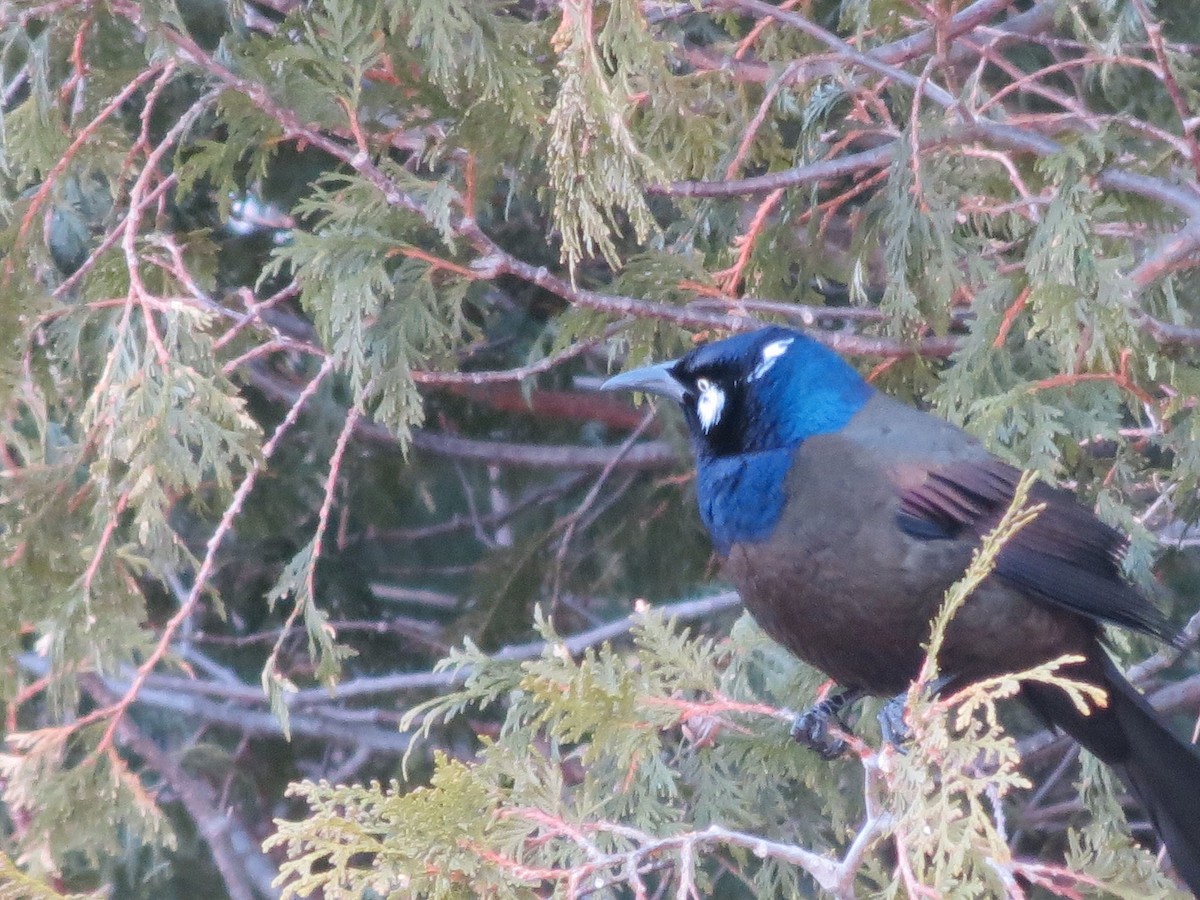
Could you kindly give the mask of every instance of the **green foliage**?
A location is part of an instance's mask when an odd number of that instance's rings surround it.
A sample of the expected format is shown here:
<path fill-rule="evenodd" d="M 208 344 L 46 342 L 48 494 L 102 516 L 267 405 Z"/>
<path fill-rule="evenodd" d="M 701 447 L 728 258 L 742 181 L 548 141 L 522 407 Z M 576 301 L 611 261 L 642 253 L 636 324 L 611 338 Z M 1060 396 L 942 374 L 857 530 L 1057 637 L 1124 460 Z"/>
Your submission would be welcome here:
<path fill-rule="evenodd" d="M 821 674 L 795 664 L 745 619 L 684 630 L 644 613 L 629 642 L 567 655 L 564 638 L 624 615 L 630 596 L 659 601 L 702 593 L 717 574 L 687 474 L 664 459 L 685 440 L 670 413 L 648 423 L 639 446 L 620 447 L 645 415 L 591 389 L 613 367 L 674 356 L 751 318 L 798 323 L 855 358 L 883 389 L 943 413 L 1011 461 L 1068 485 L 1132 538 L 1124 567 L 1148 591 L 1173 571 L 1169 613 L 1181 625 L 1197 604 L 1192 525 L 1200 514 L 1200 337 L 1196 333 L 1195 119 L 1200 109 L 1200 21 L 1186 0 L 1062 2 L 1039 25 L 1008 8 L 946 43 L 944 13 L 966 6 L 879 0 L 817 0 L 761 17 L 758 7 L 603 0 L 328 0 L 269 4 L 204 0 L 47 4 L 19 0 L 0 9 L 0 652 L 6 735 L 0 896 L 54 896 L 42 884 L 155 900 L 254 891 L 252 843 L 279 813 L 285 783 L 303 776 L 275 842 L 287 851 L 285 890 L 339 896 L 541 896 L 582 872 L 611 895 L 638 860 L 665 866 L 643 877 L 702 895 L 808 895 L 825 881 L 808 854 L 845 853 L 875 797 L 890 809 L 849 889 L 892 897 L 907 892 L 893 858 L 949 896 L 996 894 L 1014 871 L 1050 890 L 1028 858 L 1063 859 L 1124 897 L 1167 889 L 1157 869 L 1126 833 L 1109 781 L 1086 761 L 1078 784 L 1091 817 L 1006 832 L 1028 777 L 995 713 L 1016 682 L 1006 678 L 943 702 L 913 693 L 918 741 L 906 757 L 883 751 L 868 766 L 820 763 L 789 741 L 782 711 L 819 695 Z M 155 855 L 177 833 L 222 865 L 202 884 L 184 858 Z M 136 753 L 131 735 L 205 766 L 176 769 Z M 404 715 L 421 733 L 400 779 L 395 722 Z M 503 655 L 540 635 L 548 644 L 536 660 Z M 330 774 L 376 786 L 320 784 Z M 215 829 L 204 803 L 229 816 Z M 1053 665 L 1028 676 L 1060 681 Z"/>
<path fill-rule="evenodd" d="M 562 256 L 573 271 L 583 259 L 598 254 L 614 266 L 619 262 L 614 235 L 628 223 L 639 243 L 646 240 L 655 226 L 641 188 L 658 177 L 659 169 L 638 146 L 627 124 L 629 88 L 607 77 L 604 54 L 611 54 L 610 65 L 621 67 L 619 49 L 626 38 L 640 44 L 641 17 L 631 9 L 633 0 L 617 0 L 599 40 L 593 41 L 591 14 L 565 6 L 563 26 L 556 36 L 558 43 L 560 88 L 547 122 L 551 131 L 548 161 L 553 218 L 562 235 Z"/>
<path fill-rule="evenodd" d="M 1000 826 L 993 818 L 999 802 L 1014 791 L 1032 786 L 1020 770 L 1020 757 L 1013 739 L 1001 730 L 995 702 L 1017 695 L 1023 678 L 1059 686 L 1082 711 L 1103 700 L 1103 692 L 1093 686 L 1071 681 L 1057 674 L 1060 666 L 1071 659 L 1055 660 L 1032 670 L 977 682 L 942 700 L 928 697 L 939 676 L 938 658 L 946 630 L 956 614 L 992 571 L 1000 548 L 1040 513 L 1041 507 L 1026 507 L 1033 478 L 1028 472 L 1017 485 L 1009 510 L 980 546 L 963 578 L 948 591 L 941 609 L 933 620 L 927 658 L 920 674 L 909 689 L 907 702 L 914 735 L 913 750 L 896 765 L 893 790 L 910 801 L 900 813 L 895 829 L 899 852 L 908 856 L 916 883 L 954 884 L 953 896 L 988 897 L 1005 890 L 1012 855 Z"/>
<path fill-rule="evenodd" d="M 451 719 L 501 706 L 503 725 L 469 764 L 436 752 L 428 785 L 414 788 L 399 781 L 362 787 L 305 782 L 293 787 L 310 812 L 300 821 L 282 821 L 268 845 L 286 849 L 285 897 L 355 897 L 367 892 L 418 897 L 537 896 L 549 884 L 555 896 L 571 896 L 585 884 L 603 896 L 620 896 L 620 885 L 717 891 L 728 866 L 755 896 L 795 896 L 808 890 L 803 866 L 788 865 L 787 848 L 817 847 L 829 853 L 844 843 L 853 820 L 819 825 L 799 812 L 817 800 L 809 789 L 821 764 L 787 737 L 787 713 L 760 701 L 804 673 L 743 618 L 728 642 L 694 636 L 643 608 L 627 652 L 605 644 L 574 658 L 544 617 L 538 627 L 546 646 L 538 659 L 522 663 L 499 661 L 469 644 L 451 654 L 440 667 L 464 676 L 463 687 L 412 709 L 407 718 L 425 738 Z M 893 897 L 914 884 L 937 885 L 953 897 L 994 897 L 1017 876 L 1050 882 L 1054 872 L 1013 859 L 997 810 L 1004 797 L 1029 787 L 1015 742 L 1000 726 L 996 702 L 1015 695 L 1023 678 L 1062 687 L 1082 709 L 1102 700 L 1102 691 L 1057 674 L 1061 661 L 969 686 L 949 698 L 932 699 L 927 691 L 937 678 L 935 657 L 948 622 L 990 572 L 999 548 L 1040 511 L 1022 509 L 1032 478 L 1025 477 L 1009 514 L 988 538 L 961 582 L 952 588 L 932 631 L 930 660 L 908 697 L 911 746 L 865 755 L 867 809 L 880 827 L 858 835 L 865 851 L 903 858 L 890 876 L 880 863 L 856 860 L 860 888 L 874 896 Z M 1113 815 L 1072 840 L 1072 858 L 1084 878 L 1146 870 L 1150 856 L 1134 846 Z M 1112 803 L 1110 788 L 1088 783 L 1092 804 Z M 740 844 L 744 828 L 758 836 L 753 854 Z M 1159 877 L 1153 896 L 1174 896 Z M 852 771 L 839 766 L 833 770 L 853 785 Z"/>
<path fill-rule="evenodd" d="M 99 891 L 89 894 L 63 894 L 49 887 L 40 879 L 28 875 L 7 855 L 0 852 L 0 900 L 91 900 L 100 898 L 103 892 Z"/>
<path fill-rule="evenodd" d="M 1080 793 L 1091 814 L 1086 826 L 1069 835 L 1068 864 L 1092 871 L 1112 896 L 1135 899 L 1147 896 L 1179 896 L 1183 893 L 1176 885 L 1165 878 L 1155 859 L 1142 848 L 1135 845 L 1124 825 L 1113 774 L 1097 760 L 1088 757 L 1083 761 Z"/>
<path fill-rule="evenodd" d="M 728 646 L 689 633 L 643 609 L 627 653 L 605 644 L 574 659 L 546 619 L 538 619 L 545 648 L 538 659 L 524 663 L 501 662 L 469 644 L 450 655 L 440 667 L 465 676 L 463 687 L 413 709 L 407 716 L 426 737 L 451 718 L 503 706 L 502 728 L 469 765 L 436 754 L 429 786 L 408 790 L 400 782 L 363 788 L 307 783 L 295 788 L 311 810 L 302 822 L 283 822 L 271 844 L 288 848 L 288 896 L 357 896 L 364 891 L 453 898 L 464 889 L 501 896 L 528 896 L 548 881 L 567 895 L 587 879 L 601 889 L 640 882 L 639 869 L 671 868 L 665 879 L 713 890 L 720 876 L 714 859 L 675 853 L 671 841 L 689 840 L 687 823 L 756 828 L 764 847 L 754 857 L 732 849 L 740 876 L 758 896 L 798 893 L 805 885 L 799 869 L 780 865 L 764 842 L 836 845 L 845 825 L 817 834 L 794 810 L 812 801 L 805 788 L 814 760 L 786 737 L 780 720 L 789 716 L 757 701 L 757 691 L 780 687 L 779 655 L 762 654 L 763 638 L 743 623 Z M 1083 708 L 1103 698 L 1096 688 L 1059 677 L 1057 662 L 969 687 L 947 700 L 930 700 L 926 692 L 937 678 L 936 653 L 951 617 L 990 572 L 998 549 L 1041 510 L 1023 508 L 1032 478 L 1023 479 L 1008 516 L 997 526 L 933 623 L 929 664 L 909 693 L 914 739 L 907 753 L 867 758 L 867 771 L 885 772 L 868 799 L 894 810 L 887 829 L 905 860 L 880 895 L 895 895 L 908 877 L 933 885 L 955 884 L 953 896 L 992 896 L 1011 875 L 1012 855 L 994 817 L 995 804 L 1016 789 L 1028 788 L 1014 740 L 1001 730 L 995 703 L 1018 692 L 1020 677 L 1058 685 Z M 795 679 L 797 663 L 784 660 L 784 681 Z"/>
<path fill-rule="evenodd" d="M 55 872 L 79 857 L 92 866 L 121 852 L 125 841 L 173 846 L 174 838 L 170 824 L 137 775 L 111 752 L 90 754 L 101 734 L 94 726 L 74 736 L 69 728 L 58 727 L 25 733 L 10 738 L 10 753 L 0 755 L 0 771 L 5 779 L 4 800 L 9 809 L 29 817 L 27 824 L 32 839 L 23 850 L 29 869 L 44 876 Z"/>
<path fill-rule="evenodd" d="M 472 105 L 480 103 L 493 103 L 517 114 L 517 122 L 533 124 L 541 109 L 540 98 L 542 77 L 534 62 L 534 49 L 539 40 L 539 29 L 523 26 L 505 13 L 504 3 L 424 0 L 399 0 L 388 5 L 392 28 L 400 32 L 407 28 L 407 46 L 419 52 L 427 67 L 424 74 L 444 92 L 448 100 L 470 115 Z"/>
<path fill-rule="evenodd" d="M 334 643 L 334 629 L 329 625 L 327 613 L 318 606 L 314 588 L 316 580 L 318 543 L 319 536 L 310 541 L 284 567 L 276 583 L 267 595 L 267 600 L 272 608 L 282 601 L 288 601 L 293 609 L 288 621 L 298 618 L 302 621 L 308 640 L 308 654 L 316 662 L 315 677 L 320 683 L 331 686 L 340 673 L 342 660 L 352 655 L 352 651 Z M 278 670 L 278 657 L 282 643 L 282 634 L 262 670 L 261 678 L 263 689 L 269 698 L 272 712 L 278 717 L 285 734 L 290 736 L 287 694 L 297 691 L 296 685 Z"/>
<path fill-rule="evenodd" d="M 776 840 L 813 839 L 824 829 L 786 815 L 798 798 L 813 802 L 802 781 L 813 774 L 814 759 L 786 737 L 786 721 L 763 717 L 765 708 L 742 702 L 749 713 L 721 711 L 721 700 L 750 695 L 746 681 L 770 675 L 752 664 L 727 672 L 723 662 L 763 641 L 751 628 L 738 631 L 751 645 L 732 648 L 686 634 L 652 613 L 644 613 L 633 633 L 634 647 L 628 653 L 606 645 L 572 660 L 544 618 L 539 626 L 547 647 L 539 659 L 521 664 L 498 662 L 469 645 L 451 655 L 444 666 L 468 673 L 463 688 L 414 709 L 408 716 L 427 734 L 449 718 L 504 703 L 502 730 L 470 766 L 438 755 L 429 787 L 410 790 L 400 782 L 365 789 L 309 784 L 296 787 L 316 815 L 301 822 L 282 822 L 274 843 L 288 846 L 289 895 L 356 896 L 365 889 L 434 897 L 458 896 L 464 887 L 501 896 L 527 896 L 550 873 L 587 864 L 595 854 L 614 854 L 614 862 L 596 868 L 596 879 L 621 878 L 619 854 L 635 852 L 642 835 L 670 836 L 684 832 L 688 822 L 761 823 L 764 815 L 775 821 L 766 833 Z M 754 885 L 799 890 L 799 872 L 742 858 Z M 692 729 L 721 731 L 712 743 L 697 738 Z M 736 785 L 725 781 L 725 773 L 740 772 Z M 700 875 L 705 884 L 717 876 L 713 869 Z"/>

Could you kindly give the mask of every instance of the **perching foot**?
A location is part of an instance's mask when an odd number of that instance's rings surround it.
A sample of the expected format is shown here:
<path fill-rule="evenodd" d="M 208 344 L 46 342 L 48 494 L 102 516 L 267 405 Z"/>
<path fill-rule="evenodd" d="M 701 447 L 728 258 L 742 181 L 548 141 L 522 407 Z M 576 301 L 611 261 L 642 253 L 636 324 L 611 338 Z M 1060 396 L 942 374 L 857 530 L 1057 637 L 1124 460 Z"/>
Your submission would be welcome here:
<path fill-rule="evenodd" d="M 834 722 L 841 728 L 848 730 L 839 715 L 844 708 L 855 701 L 861 696 L 861 692 L 852 689 L 838 693 L 817 704 L 809 710 L 799 714 L 794 720 L 791 731 L 793 739 L 814 751 L 825 760 L 832 760 L 841 756 L 847 749 L 846 741 L 830 733 L 830 723 Z"/>
<path fill-rule="evenodd" d="M 906 692 L 898 695 L 887 701 L 880 710 L 877 717 L 881 730 L 882 739 L 902 754 L 906 753 L 904 746 L 911 738 L 911 732 L 904 718 L 907 696 Z"/>
<path fill-rule="evenodd" d="M 906 752 L 903 746 L 911 740 L 912 734 L 904 718 L 908 692 L 904 692 L 887 701 L 877 715 L 883 740 L 902 754 Z M 953 675 L 944 675 L 930 682 L 928 689 L 930 696 L 936 696 L 956 681 Z"/>

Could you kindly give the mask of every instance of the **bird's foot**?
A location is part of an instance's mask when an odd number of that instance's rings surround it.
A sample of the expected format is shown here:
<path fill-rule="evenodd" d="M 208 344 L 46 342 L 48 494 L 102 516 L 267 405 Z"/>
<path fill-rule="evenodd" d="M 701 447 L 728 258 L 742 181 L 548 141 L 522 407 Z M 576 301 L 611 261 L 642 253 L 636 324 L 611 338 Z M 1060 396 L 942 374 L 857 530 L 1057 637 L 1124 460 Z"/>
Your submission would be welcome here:
<path fill-rule="evenodd" d="M 880 710 L 877 717 L 881 730 L 881 735 L 884 741 L 902 754 L 906 752 L 903 745 L 908 743 L 912 738 L 912 732 L 904 718 L 908 696 L 907 690 L 888 700 Z M 953 675 L 944 675 L 931 682 L 927 688 L 930 696 L 936 696 L 956 680 Z"/>
<path fill-rule="evenodd" d="M 879 711 L 877 718 L 880 725 L 882 738 L 888 744 L 902 754 L 907 753 L 903 745 L 909 742 L 911 738 L 911 731 L 904 718 L 907 699 L 907 691 L 888 700 Z"/>
<path fill-rule="evenodd" d="M 847 741 L 830 733 L 830 722 L 836 723 L 840 728 L 847 729 L 846 725 L 840 720 L 839 715 L 845 707 L 859 698 L 860 692 L 853 690 L 847 690 L 829 697 L 808 710 L 796 716 L 791 729 L 792 738 L 817 753 L 822 759 L 832 760 L 841 756 L 847 750 Z"/>

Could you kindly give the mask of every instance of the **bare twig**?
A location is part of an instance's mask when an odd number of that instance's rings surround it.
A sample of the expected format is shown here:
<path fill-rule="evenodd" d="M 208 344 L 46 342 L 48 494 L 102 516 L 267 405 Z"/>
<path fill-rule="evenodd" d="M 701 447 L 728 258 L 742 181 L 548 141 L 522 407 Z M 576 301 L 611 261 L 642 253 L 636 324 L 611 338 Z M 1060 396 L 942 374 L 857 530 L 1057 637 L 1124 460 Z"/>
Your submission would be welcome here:
<path fill-rule="evenodd" d="M 119 729 L 122 740 L 172 787 L 208 847 L 231 900 L 254 900 L 258 897 L 270 898 L 279 897 L 279 890 L 272 885 L 277 873 L 270 861 L 229 811 L 218 809 L 213 791 L 201 781 L 190 776 L 173 756 L 127 719 L 120 723 Z M 96 702 L 105 705 L 116 703 L 117 695 L 95 675 L 83 679 L 83 686 Z"/>
<path fill-rule="evenodd" d="M 333 369 L 332 359 L 328 360 L 299 395 L 286 416 L 263 447 L 262 454 L 243 479 L 208 541 L 204 558 L 194 578 L 193 587 L 176 612 L 162 629 L 155 647 L 138 669 L 128 688 L 115 704 L 95 710 L 77 721 L 76 728 L 101 721 L 108 721 L 105 731 L 91 755 L 96 756 L 109 748 L 119 725 L 151 673 L 168 653 L 172 640 L 184 622 L 191 616 L 208 586 L 208 580 L 216 564 L 217 553 L 232 527 L 264 466 L 297 420 L 303 406 Z"/>
<path fill-rule="evenodd" d="M 654 419 L 655 409 L 646 412 L 641 422 L 618 448 L 612 460 L 599 473 L 592 486 L 579 505 L 573 512 L 556 522 L 554 530 L 563 529 L 554 561 L 553 575 L 552 604 L 556 605 L 560 596 L 562 574 L 568 549 L 582 517 L 597 499 L 602 488 L 621 460 L 635 445 L 637 441 Z"/>

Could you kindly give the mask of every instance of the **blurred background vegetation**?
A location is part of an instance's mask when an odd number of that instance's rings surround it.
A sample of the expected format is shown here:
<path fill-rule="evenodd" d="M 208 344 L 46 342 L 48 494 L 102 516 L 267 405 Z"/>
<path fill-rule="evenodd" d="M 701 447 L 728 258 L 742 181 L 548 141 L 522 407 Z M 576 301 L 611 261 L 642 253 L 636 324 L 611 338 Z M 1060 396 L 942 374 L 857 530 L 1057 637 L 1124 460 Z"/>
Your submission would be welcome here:
<path fill-rule="evenodd" d="M 558 761 L 564 798 L 580 783 L 578 747 L 606 752 L 593 729 L 542 731 L 501 703 L 430 721 L 414 750 L 404 714 L 462 684 L 434 663 L 458 646 L 503 660 L 541 659 L 547 632 L 578 638 L 573 653 L 612 638 L 641 672 L 659 651 L 665 675 L 633 686 L 610 671 L 595 690 L 741 696 L 802 708 L 821 680 L 774 655 L 736 616 L 696 514 L 680 420 L 594 389 L 615 366 L 677 355 L 699 340 L 777 320 L 806 328 L 856 362 L 882 388 L 958 421 L 1007 458 L 1068 486 L 1132 536 L 1127 569 L 1195 643 L 1200 590 L 1194 531 L 1200 456 L 1197 270 L 1200 248 L 1200 23 L 1189 0 L 698 0 L 688 3 L 582 0 L 197 0 L 16 3 L 0 4 L 0 677 L 8 745 L 0 763 L 4 818 L 0 876 L 14 896 L 273 897 L 287 849 L 259 845 L 310 807 L 284 790 L 301 778 L 362 785 L 395 777 L 408 749 L 410 786 L 431 776 L 435 751 L 469 762 L 485 739 L 520 734 Z M 666 764 L 684 784 L 665 830 L 714 815 L 700 786 L 737 781 L 759 802 L 777 773 L 781 793 L 741 827 L 820 852 L 845 847 L 862 815 L 861 776 L 789 748 L 779 722 L 717 759 L 678 709 L 658 722 Z M 1037 789 L 1009 796 L 1007 843 L 1018 857 L 1062 858 L 1144 898 L 1152 866 L 1128 848 L 1112 791 L 1086 766 L 1077 792 L 1071 754 L 1031 721 L 1015 722 Z M 1198 663 L 1119 636 L 1145 687 L 1190 726 L 1200 697 Z M 702 863 L 710 892 L 815 891 L 808 875 L 727 847 Z M 704 653 L 671 642 L 628 644 L 634 598 L 663 607 L 719 642 Z M 861 890 L 904 891 L 885 847 Z M 565 881 L 528 876 L 514 897 L 569 891 Z M 653 890 L 672 885 L 679 858 L 648 875 Z M 353 897 L 416 889 L 351 881 Z M 628 795 L 646 800 L 656 786 L 632 779 Z M 1008 883 L 977 872 L 983 894 Z M 472 890 L 461 871 L 444 892 Z M 1137 838 L 1154 839 L 1131 810 Z"/>

